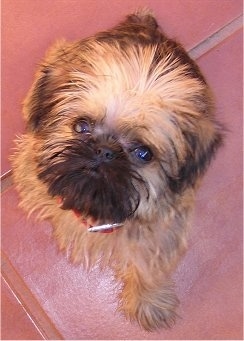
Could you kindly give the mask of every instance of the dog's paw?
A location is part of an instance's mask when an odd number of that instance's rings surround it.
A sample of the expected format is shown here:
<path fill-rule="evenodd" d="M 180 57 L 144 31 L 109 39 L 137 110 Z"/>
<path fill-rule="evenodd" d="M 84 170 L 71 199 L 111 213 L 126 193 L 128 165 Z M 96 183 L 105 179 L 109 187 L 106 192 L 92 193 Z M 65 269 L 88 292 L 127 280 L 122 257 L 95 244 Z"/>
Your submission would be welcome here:
<path fill-rule="evenodd" d="M 179 305 L 179 301 L 173 290 L 168 288 L 164 288 L 157 292 L 144 292 L 143 295 L 139 295 L 139 296 L 135 293 L 129 297 L 127 296 L 125 300 L 121 302 L 121 308 L 130 320 L 136 320 L 139 324 L 143 328 L 148 331 L 152 331 L 156 329 L 163 328 L 171 328 L 175 323 L 176 319 L 178 316 L 176 312 L 178 305 Z"/>
<path fill-rule="evenodd" d="M 145 330 L 150 331 L 161 328 L 171 328 L 175 323 L 177 317 L 176 310 L 175 312 L 176 307 L 172 306 L 173 307 L 166 307 L 162 305 L 155 303 L 143 301 L 138 303 L 135 313 L 134 319 L 136 319 L 140 326 L 142 326 Z"/>

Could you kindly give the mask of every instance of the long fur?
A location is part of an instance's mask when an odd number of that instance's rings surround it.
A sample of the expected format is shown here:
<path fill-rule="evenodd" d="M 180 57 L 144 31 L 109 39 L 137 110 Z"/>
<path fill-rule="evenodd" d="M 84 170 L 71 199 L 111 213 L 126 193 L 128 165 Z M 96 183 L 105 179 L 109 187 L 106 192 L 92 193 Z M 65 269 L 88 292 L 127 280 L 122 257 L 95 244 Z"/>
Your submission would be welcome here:
<path fill-rule="evenodd" d="M 21 206 L 30 213 L 37 212 L 40 219 L 50 219 L 54 228 L 54 234 L 62 250 L 69 250 L 72 260 L 81 264 L 88 269 L 96 263 L 103 267 L 109 266 L 114 270 L 115 276 L 123 285 L 119 298 L 121 310 L 131 319 L 135 319 L 147 330 L 171 326 L 177 317 L 176 309 L 179 303 L 173 289 L 170 276 L 186 249 L 187 237 L 196 189 L 209 164 L 222 141 L 221 126 L 214 117 L 211 92 L 197 65 L 190 58 L 181 45 L 166 37 L 160 30 L 154 17 L 148 11 L 142 11 L 127 17 L 125 21 L 110 30 L 77 42 L 60 41 L 50 49 L 38 70 L 33 84 L 26 98 L 23 109 L 28 131 L 16 143 L 17 150 L 12 159 L 15 184 L 21 195 Z M 111 234 L 89 233 L 84 219 L 92 220 L 94 224 L 123 222 L 124 226 Z M 61 196 L 62 204 L 56 203 Z"/>

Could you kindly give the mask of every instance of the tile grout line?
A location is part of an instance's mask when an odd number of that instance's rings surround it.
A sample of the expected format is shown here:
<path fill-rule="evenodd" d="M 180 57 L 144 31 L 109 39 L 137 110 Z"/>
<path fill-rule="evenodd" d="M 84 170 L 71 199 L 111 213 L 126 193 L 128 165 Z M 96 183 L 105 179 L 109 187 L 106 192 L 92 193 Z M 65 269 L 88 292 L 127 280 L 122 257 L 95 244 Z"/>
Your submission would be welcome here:
<path fill-rule="evenodd" d="M 188 52 L 191 58 L 196 59 L 200 58 L 202 56 L 209 51 L 218 45 L 238 30 L 242 28 L 243 26 L 243 15 L 240 15 L 240 16 L 236 18 L 222 27 L 217 31 L 215 32 L 199 43 L 194 47 L 189 50 Z"/>
<path fill-rule="evenodd" d="M 21 277 L 18 274 L 8 258 L 2 250 L 1 260 L 2 258 L 2 267 L 1 265 L 2 275 L 3 279 L 6 284 L 11 292 L 19 303 L 26 314 L 37 330 L 44 339 L 49 340 L 63 340 L 63 338 L 41 306 Z M 34 310 L 32 309 L 34 306 Z"/>
<path fill-rule="evenodd" d="M 1 193 L 5 192 L 13 183 L 11 175 L 12 175 L 12 171 L 11 169 L 9 170 L 0 177 L 1 181 Z"/>
<path fill-rule="evenodd" d="M 41 330 L 28 311 L 25 307 L 21 300 L 15 292 L 6 278 L 2 275 L 4 283 L 5 283 L 11 293 L 20 305 L 21 307 L 29 318 L 31 322 L 32 322 L 36 329 L 40 334 L 45 341 L 46 339 L 46 337 Z"/>

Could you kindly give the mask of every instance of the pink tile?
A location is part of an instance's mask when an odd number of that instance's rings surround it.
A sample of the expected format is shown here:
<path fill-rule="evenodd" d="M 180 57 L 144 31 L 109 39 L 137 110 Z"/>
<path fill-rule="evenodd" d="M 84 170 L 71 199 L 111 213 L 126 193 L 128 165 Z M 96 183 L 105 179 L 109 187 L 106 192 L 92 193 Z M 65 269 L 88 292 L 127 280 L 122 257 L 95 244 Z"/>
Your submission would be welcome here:
<path fill-rule="evenodd" d="M 242 55 L 243 43 L 242 32 L 240 29 L 225 41 L 199 59 L 198 62 L 204 73 L 214 93 L 216 100 L 216 110 L 217 116 L 225 125 L 227 129 L 225 142 L 225 146 L 217 156 L 215 167 L 215 171 L 210 168 L 209 175 L 214 173 L 219 176 L 212 177 L 213 181 L 212 183 L 206 178 L 205 180 L 206 184 L 204 188 L 209 190 L 208 194 L 219 191 L 225 186 L 239 178 L 243 174 L 242 165 L 242 154 L 243 120 L 242 116 L 243 112 L 243 82 L 242 78 L 243 72 L 243 59 Z"/>
<path fill-rule="evenodd" d="M 189 250 L 176 275 L 176 281 L 180 283 L 179 290 L 181 294 L 183 316 L 185 323 L 185 333 L 193 339 L 198 339 L 200 334 L 202 339 L 238 339 L 242 337 L 242 321 L 243 315 L 242 298 L 242 209 L 240 188 L 241 178 L 239 177 L 236 181 L 217 193 L 213 196 L 208 196 L 205 200 L 199 193 L 189 246 Z"/>
<path fill-rule="evenodd" d="M 30 319 L 21 305 L 17 300 L 9 288 L 3 280 L 1 286 L 1 340 L 39 340 L 43 339 L 43 338 Z"/>
<path fill-rule="evenodd" d="M 162 1 L 148 0 L 100 1 L 72 0 L 72 6 L 69 0 L 56 1 L 50 0 L 23 0 L 19 1 L 13 0 L 4 0 L 2 8 L 3 30 L 2 83 L 2 107 L 3 127 L 2 131 L 3 145 L 2 158 L 2 173 L 6 172 L 10 167 L 8 160 L 8 156 L 13 145 L 14 136 L 22 131 L 24 126 L 21 116 L 21 104 L 32 81 L 34 70 L 37 64 L 43 56 L 46 49 L 54 41 L 64 37 L 68 39 L 78 39 L 92 34 L 99 30 L 108 28 L 115 24 L 128 13 L 140 7 L 147 6 L 153 9 L 161 25 L 166 33 L 179 39 L 187 48 L 191 48 L 242 13 L 242 0 L 231 1 L 207 0 L 201 2 L 193 0 L 166 0 Z"/>

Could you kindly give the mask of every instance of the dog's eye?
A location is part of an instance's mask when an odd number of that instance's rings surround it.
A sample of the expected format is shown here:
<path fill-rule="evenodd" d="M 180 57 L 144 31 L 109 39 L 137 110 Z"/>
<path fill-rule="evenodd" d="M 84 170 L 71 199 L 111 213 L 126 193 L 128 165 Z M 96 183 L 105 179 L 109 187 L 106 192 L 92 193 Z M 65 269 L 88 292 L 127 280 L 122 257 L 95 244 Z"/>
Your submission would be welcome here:
<path fill-rule="evenodd" d="M 76 122 L 74 125 L 74 130 L 78 133 L 87 134 L 91 133 L 91 127 L 90 123 L 85 120 L 81 120 L 83 121 Z"/>
<path fill-rule="evenodd" d="M 145 146 L 139 146 L 141 147 L 137 147 L 134 151 L 134 155 L 135 154 L 137 158 L 145 162 L 150 162 L 152 160 L 153 154 L 149 147 Z"/>

